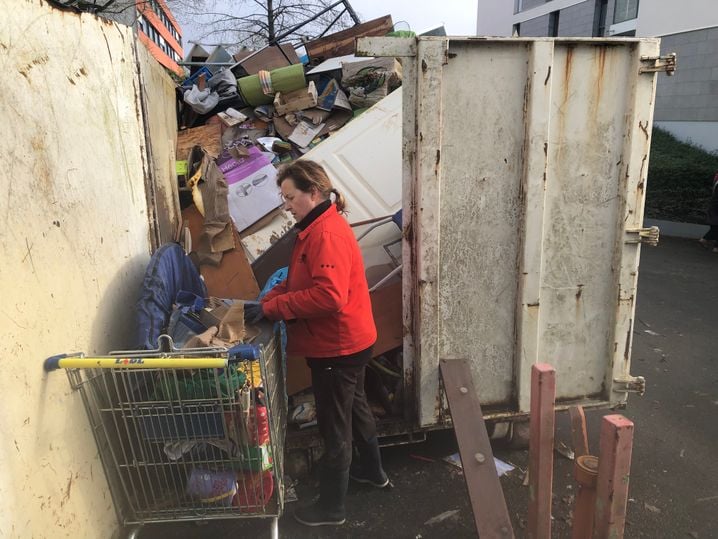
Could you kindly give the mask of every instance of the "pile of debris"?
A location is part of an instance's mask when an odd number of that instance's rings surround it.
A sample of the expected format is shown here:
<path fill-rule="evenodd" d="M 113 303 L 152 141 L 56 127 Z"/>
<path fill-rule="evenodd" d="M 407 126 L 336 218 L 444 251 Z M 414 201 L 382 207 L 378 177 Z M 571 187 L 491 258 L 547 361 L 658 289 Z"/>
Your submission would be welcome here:
<path fill-rule="evenodd" d="M 293 219 L 284 211 L 276 181 L 277 167 L 299 158 L 401 85 L 401 64 L 395 58 L 360 58 L 353 55 L 355 37 L 385 35 L 393 29 L 390 15 L 304 44 L 307 53 L 302 62 L 291 45 L 273 45 L 251 53 L 244 51 L 234 58 L 221 48 L 206 56 L 205 65 L 194 65 L 190 76 L 178 90 L 179 129 L 176 155 L 185 248 L 195 258 L 211 297 L 256 301 L 261 290 L 277 270 L 287 266 L 294 241 Z M 367 378 L 377 417 L 397 415 L 403 383 L 401 353 L 401 291 L 398 271 L 392 283 L 371 292 L 379 334 L 376 355 Z M 305 393 L 310 385 L 309 372 L 303 361 L 289 359 L 288 393 L 296 396 L 294 422 L 307 425 L 313 421 L 311 397 Z M 253 238 L 250 249 L 245 240 Z"/>

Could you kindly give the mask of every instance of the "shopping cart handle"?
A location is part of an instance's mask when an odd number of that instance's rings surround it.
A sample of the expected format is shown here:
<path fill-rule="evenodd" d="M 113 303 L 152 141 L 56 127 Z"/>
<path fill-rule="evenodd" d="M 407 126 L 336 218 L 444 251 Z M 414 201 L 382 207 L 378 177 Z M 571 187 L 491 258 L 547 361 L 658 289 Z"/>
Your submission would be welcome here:
<path fill-rule="evenodd" d="M 59 360 L 67 358 L 72 356 L 69 354 L 59 354 L 47 358 L 44 362 L 43 367 L 46 372 L 51 372 L 60 368 L 59 365 Z"/>
<path fill-rule="evenodd" d="M 228 350 L 228 357 L 229 361 L 252 361 L 260 359 L 260 350 L 258 346 L 250 344 L 238 344 Z"/>

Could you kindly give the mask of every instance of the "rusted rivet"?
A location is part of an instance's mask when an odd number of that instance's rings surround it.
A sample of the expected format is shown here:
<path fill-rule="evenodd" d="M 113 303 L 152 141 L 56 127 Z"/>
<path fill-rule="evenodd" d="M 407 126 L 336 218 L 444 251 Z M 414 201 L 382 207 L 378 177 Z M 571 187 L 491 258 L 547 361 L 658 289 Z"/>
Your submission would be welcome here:
<path fill-rule="evenodd" d="M 462 386 L 462 387 L 459 388 L 460 393 L 465 394 L 469 393 L 467 388 Z"/>
<path fill-rule="evenodd" d="M 476 453 L 475 456 L 476 461 L 480 464 L 482 464 L 484 463 L 486 459 L 484 455 L 481 453 Z"/>

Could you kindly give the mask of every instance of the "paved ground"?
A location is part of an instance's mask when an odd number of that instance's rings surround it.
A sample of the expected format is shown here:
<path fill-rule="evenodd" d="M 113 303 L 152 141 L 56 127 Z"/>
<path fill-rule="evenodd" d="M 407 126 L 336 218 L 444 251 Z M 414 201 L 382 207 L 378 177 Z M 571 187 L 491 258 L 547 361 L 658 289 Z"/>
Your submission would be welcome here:
<path fill-rule="evenodd" d="M 658 248 L 643 251 L 633 354 L 633 374 L 647 377 L 647 395 L 631 398 L 625 414 L 636 424 L 626 538 L 718 538 L 718 361 L 716 333 L 718 326 L 718 256 L 700 249 L 693 241 L 664 238 Z M 293 539 L 355 537 L 397 538 L 452 538 L 476 536 L 462 473 L 440 460 L 457 450 L 452 432 L 438 432 L 422 444 L 385 449 L 385 465 L 396 486 L 391 492 L 352 487 L 350 491 L 348 523 L 339 529 L 307 529 L 295 523 L 291 516 L 294 504 L 287 504 L 287 513 L 280 521 L 280 537 Z M 268 537 L 268 523 L 249 522 L 200 525 L 184 524 L 144 528 L 141 539 L 164 539 Z M 554 537 L 570 537 L 570 512 L 575 490 L 572 483 L 572 462 L 557 454 L 554 477 Z M 517 537 L 524 537 L 528 491 L 522 484 L 522 472 L 517 470 L 501 478 Z M 527 453 L 496 447 L 496 456 L 526 469 Z M 592 449 L 596 452 L 601 412 L 588 414 Z M 298 485 L 299 497 L 307 501 L 316 490 L 310 477 Z M 570 440 L 565 413 L 557 417 L 557 440 Z M 427 521 L 442 514 L 445 518 L 434 524 Z"/>

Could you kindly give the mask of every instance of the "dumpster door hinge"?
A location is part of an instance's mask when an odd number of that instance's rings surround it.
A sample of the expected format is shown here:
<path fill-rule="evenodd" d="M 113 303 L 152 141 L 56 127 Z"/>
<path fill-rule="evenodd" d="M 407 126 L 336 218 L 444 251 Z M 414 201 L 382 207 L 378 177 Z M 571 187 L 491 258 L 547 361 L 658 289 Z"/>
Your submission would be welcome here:
<path fill-rule="evenodd" d="M 625 233 L 629 236 L 624 242 L 628 244 L 633 244 L 644 243 L 653 246 L 657 246 L 659 241 L 660 231 L 658 227 L 655 226 L 647 228 L 638 228 L 626 229 Z"/>
<path fill-rule="evenodd" d="M 649 73 L 664 72 L 669 76 L 673 76 L 675 73 L 677 62 L 676 57 L 676 53 L 671 53 L 664 56 L 641 56 L 641 62 L 645 65 L 639 68 L 639 73 Z"/>
<path fill-rule="evenodd" d="M 634 377 L 629 375 L 627 378 L 613 379 L 614 385 L 614 391 L 618 392 L 637 393 L 642 396 L 645 392 L 646 386 L 645 378 L 641 376 Z"/>

